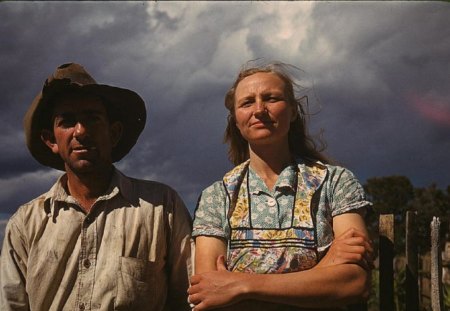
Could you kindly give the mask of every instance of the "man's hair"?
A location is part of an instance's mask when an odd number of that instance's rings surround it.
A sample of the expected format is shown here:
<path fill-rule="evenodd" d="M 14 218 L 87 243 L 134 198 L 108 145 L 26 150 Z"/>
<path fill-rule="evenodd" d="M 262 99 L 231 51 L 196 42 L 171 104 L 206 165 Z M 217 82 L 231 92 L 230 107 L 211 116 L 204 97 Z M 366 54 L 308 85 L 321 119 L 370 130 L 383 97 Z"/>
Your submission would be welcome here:
<path fill-rule="evenodd" d="M 235 114 L 235 94 L 238 84 L 245 78 L 257 73 L 272 73 L 278 76 L 285 84 L 284 96 L 288 104 L 297 107 L 297 118 L 291 122 L 288 134 L 289 148 L 291 153 L 296 157 L 301 157 L 312 160 L 318 160 L 324 163 L 329 163 L 332 161 L 321 153 L 325 148 L 324 142 L 320 139 L 320 149 L 308 132 L 306 122 L 306 116 L 304 104 L 308 99 L 306 95 L 301 96 L 297 96 L 304 88 L 295 82 L 288 69 L 299 69 L 291 65 L 275 62 L 258 65 L 251 61 L 242 67 L 235 81 L 226 94 L 225 99 L 225 106 L 229 112 L 227 119 L 227 125 L 223 141 L 229 145 L 228 154 L 228 158 L 233 164 L 237 165 L 243 162 L 249 158 L 249 153 L 248 142 L 244 139 L 236 125 Z"/>

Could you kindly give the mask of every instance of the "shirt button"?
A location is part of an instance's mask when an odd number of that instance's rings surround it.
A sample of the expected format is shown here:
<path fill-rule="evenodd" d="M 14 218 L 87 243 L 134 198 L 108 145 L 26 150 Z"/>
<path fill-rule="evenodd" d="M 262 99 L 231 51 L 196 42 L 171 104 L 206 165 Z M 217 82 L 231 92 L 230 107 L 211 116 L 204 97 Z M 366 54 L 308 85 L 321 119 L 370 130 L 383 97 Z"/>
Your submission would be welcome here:
<path fill-rule="evenodd" d="M 79 310 L 83 310 L 81 311 L 85 310 L 85 306 L 84 303 L 80 303 L 79 306 Z"/>
<path fill-rule="evenodd" d="M 271 207 L 275 206 L 276 204 L 276 200 L 272 198 L 269 198 L 267 201 L 268 206 Z"/>
<path fill-rule="evenodd" d="M 83 264 L 85 268 L 89 268 L 91 265 L 91 263 L 89 259 L 85 259 L 83 262 Z"/>

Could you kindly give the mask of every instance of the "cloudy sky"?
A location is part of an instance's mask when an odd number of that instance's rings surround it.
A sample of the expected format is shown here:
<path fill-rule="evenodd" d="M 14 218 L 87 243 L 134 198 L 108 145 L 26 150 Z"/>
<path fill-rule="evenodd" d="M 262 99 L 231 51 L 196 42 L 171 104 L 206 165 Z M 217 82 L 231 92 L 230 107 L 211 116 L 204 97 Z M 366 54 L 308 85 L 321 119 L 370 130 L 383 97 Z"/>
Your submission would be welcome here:
<path fill-rule="evenodd" d="M 0 15 L 1 129 L 0 134 L 0 212 L 3 218 L 15 211 L 20 204 L 30 200 L 50 187 L 61 172 L 42 167 L 29 154 L 25 146 L 22 125 L 23 115 L 45 79 L 58 65 L 68 62 L 80 62 L 100 83 L 129 88 L 140 94 L 145 100 L 149 115 L 146 127 L 136 146 L 126 158 L 116 165 L 128 175 L 165 182 L 176 189 L 192 212 L 201 190 L 222 176 L 230 167 L 222 140 L 226 117 L 223 98 L 242 64 L 251 59 L 277 60 L 292 64 L 302 69 L 301 81 L 310 86 L 311 132 L 318 134 L 321 130 L 328 145 L 327 153 L 353 171 L 364 184 L 368 177 L 406 175 L 417 188 L 435 183 L 444 188 L 450 181 L 450 5 L 442 2 L 177 2 L 144 2 L 0 2 Z"/>

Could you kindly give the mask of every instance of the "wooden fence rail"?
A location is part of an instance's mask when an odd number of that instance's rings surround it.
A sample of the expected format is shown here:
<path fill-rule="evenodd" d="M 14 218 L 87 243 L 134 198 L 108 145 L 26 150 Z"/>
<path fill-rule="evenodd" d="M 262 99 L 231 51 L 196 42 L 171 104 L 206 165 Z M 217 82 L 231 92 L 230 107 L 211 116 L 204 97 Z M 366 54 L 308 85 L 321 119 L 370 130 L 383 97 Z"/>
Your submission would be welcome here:
<path fill-rule="evenodd" d="M 434 217 L 431 223 L 431 303 L 433 311 L 444 311 L 443 299 L 442 276 L 442 260 L 440 248 L 440 223 L 439 218 Z"/>
<path fill-rule="evenodd" d="M 379 224 L 379 237 L 380 241 L 379 246 L 379 302 L 380 310 L 387 311 L 395 311 L 394 282 L 394 269 L 393 265 L 395 253 L 394 252 L 394 215 L 390 214 L 386 215 L 380 215 Z M 417 237 L 416 216 L 415 212 L 408 211 L 406 219 L 406 258 L 405 273 L 406 277 L 405 284 L 405 300 L 404 302 L 406 311 L 418 311 L 420 308 L 421 297 L 419 287 L 419 270 L 418 263 L 419 257 L 417 249 Z M 444 311 L 443 299 L 442 272 L 442 268 L 440 244 L 439 233 L 440 225 L 439 218 L 435 217 L 431 223 L 431 235 L 430 239 L 431 247 L 431 306 L 433 311 Z"/>
<path fill-rule="evenodd" d="M 396 311 L 395 301 L 394 278 L 394 259 L 395 255 L 394 246 L 394 214 L 379 215 L 379 297 L 378 306 L 381 311 Z M 422 302 L 419 275 L 419 257 L 417 243 L 417 232 L 416 213 L 408 211 L 406 215 L 406 235 L 405 239 L 406 243 L 405 248 L 406 259 L 405 270 L 405 301 L 401 301 L 405 306 L 404 310 L 409 311 L 419 311 Z M 430 239 L 431 247 L 431 310 L 436 311 L 444 311 L 442 276 L 442 267 L 439 235 L 440 223 L 439 218 L 434 217 L 431 223 L 431 235 Z M 350 311 L 368 311 L 368 305 L 364 303 L 349 307 Z"/>

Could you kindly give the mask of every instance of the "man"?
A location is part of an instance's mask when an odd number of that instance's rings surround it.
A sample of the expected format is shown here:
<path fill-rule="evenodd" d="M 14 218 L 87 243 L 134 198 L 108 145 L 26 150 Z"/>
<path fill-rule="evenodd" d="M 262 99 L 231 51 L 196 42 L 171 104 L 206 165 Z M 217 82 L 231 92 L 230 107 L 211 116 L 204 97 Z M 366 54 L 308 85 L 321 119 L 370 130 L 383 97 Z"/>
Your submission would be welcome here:
<path fill-rule="evenodd" d="M 24 126 L 27 145 L 33 157 L 42 164 L 65 172 L 48 192 L 20 207 L 10 219 L 6 229 L 1 258 L 0 279 L 0 307 L 2 311 L 15 310 L 188 310 L 187 293 L 191 271 L 191 250 L 190 243 L 191 219 L 183 203 L 175 191 L 163 184 L 126 177 L 114 167 L 113 163 L 123 158 L 135 144 L 145 125 L 146 117 L 145 105 L 140 96 L 130 90 L 99 84 L 78 64 L 62 64 L 45 83 L 43 89 L 34 100 L 25 116 Z"/>

